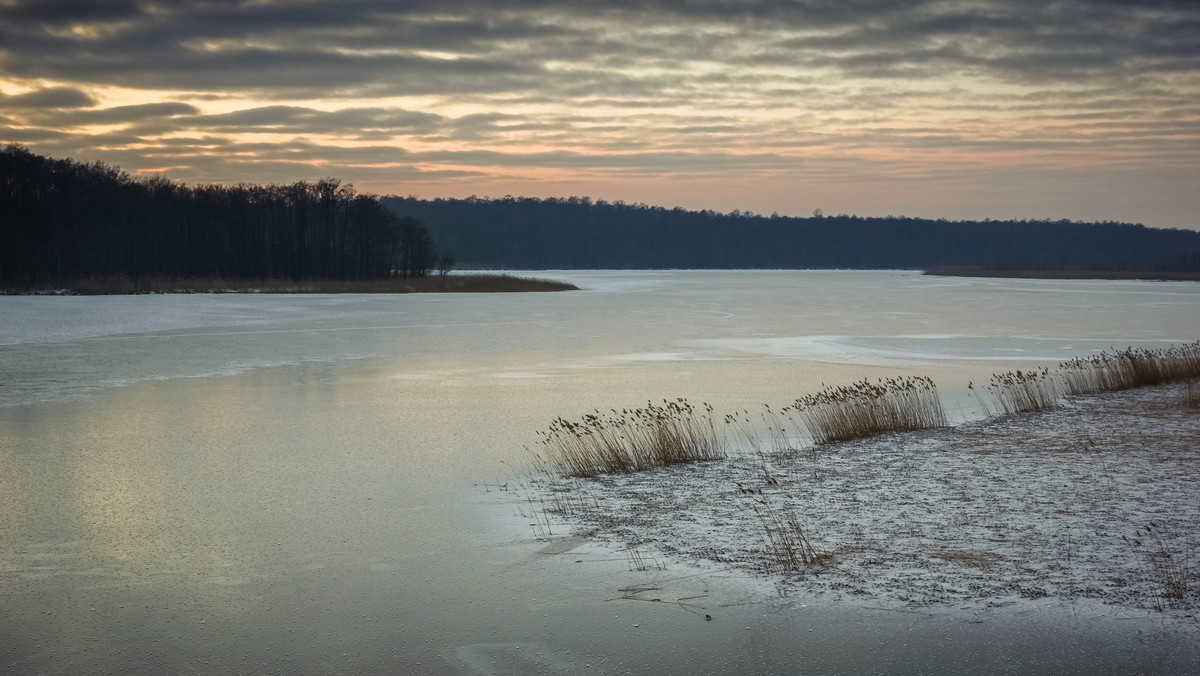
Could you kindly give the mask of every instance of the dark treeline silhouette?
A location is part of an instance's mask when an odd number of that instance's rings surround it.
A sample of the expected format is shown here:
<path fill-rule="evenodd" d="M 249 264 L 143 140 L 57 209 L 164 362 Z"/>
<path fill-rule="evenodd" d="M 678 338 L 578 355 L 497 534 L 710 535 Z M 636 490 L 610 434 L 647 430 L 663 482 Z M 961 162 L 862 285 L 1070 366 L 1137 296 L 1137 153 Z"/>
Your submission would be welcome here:
<path fill-rule="evenodd" d="M 282 185 L 180 185 L 160 177 L 136 178 L 105 164 L 45 158 L 15 144 L 0 150 L 0 285 L 15 288 L 110 276 L 141 278 L 169 276 L 243 279 L 358 280 L 426 276 L 437 263 L 429 230 L 415 218 L 401 218 L 384 208 L 374 196 L 363 195 L 333 179 Z"/>
<path fill-rule="evenodd" d="M 452 251 L 461 267 L 529 269 L 568 268 L 788 268 L 925 269 L 940 267 L 1109 270 L 1200 270 L 1200 232 L 1147 228 L 1142 225 L 1061 221 L 950 221 L 902 217 L 866 218 L 853 216 L 769 217 L 736 211 L 728 214 L 599 201 L 582 198 L 421 199 L 390 196 L 380 201 L 397 214 L 423 220 L 439 243 Z"/>

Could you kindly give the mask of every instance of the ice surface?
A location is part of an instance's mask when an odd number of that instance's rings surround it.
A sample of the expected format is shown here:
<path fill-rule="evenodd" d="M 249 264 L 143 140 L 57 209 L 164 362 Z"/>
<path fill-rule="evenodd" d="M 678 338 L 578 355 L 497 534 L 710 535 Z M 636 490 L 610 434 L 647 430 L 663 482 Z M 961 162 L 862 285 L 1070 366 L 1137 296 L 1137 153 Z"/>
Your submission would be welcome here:
<path fill-rule="evenodd" d="M 1200 285 L 949 280 L 896 271 L 587 271 L 543 274 L 579 283 L 581 293 L 375 296 L 262 296 L 0 297 L 0 673 L 434 673 L 512 666 L 605 673 L 828 672 L 921 672 L 1196 673 L 1196 637 L 1138 607 L 1117 623 L 1110 601 L 1079 594 L 1068 605 L 1016 596 L 1016 606 L 979 610 L 979 602 L 912 608 L 883 593 L 874 607 L 842 589 L 812 595 L 751 570 L 691 566 L 661 542 L 630 550 L 551 543 L 531 502 L 513 500 L 527 449 L 552 419 L 682 396 L 726 411 L 784 404 L 822 385 L 900 374 L 931 375 L 951 413 L 970 404 L 951 403 L 968 381 L 983 382 L 996 370 L 1041 365 L 1116 342 L 1151 345 L 1200 338 Z M 1045 570 L 1056 591 L 1087 557 L 1074 535 L 1089 518 L 1061 499 L 1073 495 L 1108 510 L 1107 490 L 1145 499 L 1128 501 L 1130 522 L 1168 503 L 1145 491 L 1177 460 L 1133 466 L 1067 449 L 1050 453 L 1063 471 L 1076 471 L 1086 490 L 1047 497 L 1071 515 L 1050 514 L 1047 528 L 1010 531 L 1010 541 L 1062 555 L 1062 568 Z M 942 504 L 962 521 L 986 501 L 954 501 L 951 483 L 929 482 L 903 506 L 913 527 L 896 544 L 926 538 L 945 558 L 882 561 L 880 570 L 903 582 L 906 569 L 977 570 L 971 564 L 1017 565 L 1023 550 L 948 540 L 970 524 L 940 530 L 921 512 Z M 859 478 L 862 506 L 885 505 L 886 480 L 947 472 L 935 459 L 954 455 L 945 443 L 904 452 L 865 446 L 844 458 L 822 458 L 820 485 Z M 966 473 L 1011 463 L 1017 477 L 1030 461 L 1022 449 L 955 465 Z M 842 524 L 813 521 L 817 538 L 848 532 L 870 509 L 842 509 Z M 800 486 L 811 469 L 802 456 L 799 466 L 777 466 Z M 866 550 L 845 553 L 851 570 L 871 570 Z M 684 513 L 676 527 L 699 530 L 706 517 Z M 885 535 L 895 535 L 896 512 L 877 521 Z M 875 460 L 854 470 L 853 457 Z"/>

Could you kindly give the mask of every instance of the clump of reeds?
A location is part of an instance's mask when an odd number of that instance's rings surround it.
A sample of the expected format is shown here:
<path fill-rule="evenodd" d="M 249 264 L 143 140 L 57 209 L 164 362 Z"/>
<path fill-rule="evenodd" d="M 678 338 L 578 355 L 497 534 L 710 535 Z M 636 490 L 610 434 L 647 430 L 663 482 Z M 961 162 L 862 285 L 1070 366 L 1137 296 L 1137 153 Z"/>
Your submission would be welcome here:
<path fill-rule="evenodd" d="M 884 433 L 946 426 L 946 417 L 933 382 L 929 377 L 909 377 L 872 381 L 865 380 L 843 387 L 829 387 L 817 393 L 798 399 L 790 408 L 796 412 L 817 444 L 845 441 Z"/>
<path fill-rule="evenodd" d="M 1143 348 L 1129 348 L 1111 353 L 1106 352 L 1087 358 L 1079 358 L 1060 364 L 1059 369 L 1065 391 L 1069 394 L 1076 395 L 1121 390 L 1200 378 L 1200 340 L 1192 343 L 1155 350 Z"/>
<path fill-rule="evenodd" d="M 1020 370 L 993 375 L 987 390 L 989 399 L 997 405 L 999 412 L 1006 415 L 1021 412 L 1045 410 L 1056 408 L 1059 402 L 1057 378 L 1047 368 L 1025 371 Z M 991 407 L 974 388 L 973 383 L 969 383 L 968 388 L 977 398 L 987 414 L 992 415 Z"/>
<path fill-rule="evenodd" d="M 545 455 L 544 460 L 555 470 L 570 476 L 583 477 L 630 472 L 677 464 L 725 458 L 727 442 L 721 429 L 714 423 L 712 407 L 705 403 L 698 409 L 684 399 L 680 398 L 672 401 L 664 400 L 662 404 L 647 403 L 646 407 L 604 413 L 596 411 L 575 422 L 560 417 L 554 420 L 547 430 L 538 432 Z"/>

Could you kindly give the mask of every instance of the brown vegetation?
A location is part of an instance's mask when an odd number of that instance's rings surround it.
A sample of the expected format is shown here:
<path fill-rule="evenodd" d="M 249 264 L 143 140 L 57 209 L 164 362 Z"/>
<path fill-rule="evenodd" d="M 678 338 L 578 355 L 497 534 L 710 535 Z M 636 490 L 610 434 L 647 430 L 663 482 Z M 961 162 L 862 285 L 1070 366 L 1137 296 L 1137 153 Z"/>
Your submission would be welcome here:
<path fill-rule="evenodd" d="M 843 387 L 828 387 L 820 392 L 798 399 L 792 407 L 805 424 L 816 443 L 821 444 L 843 441 L 885 433 L 945 426 L 947 421 L 933 381 L 926 377 L 903 377 L 871 382 L 866 380 Z"/>
<path fill-rule="evenodd" d="M 987 390 L 990 399 L 997 405 L 999 413 L 1006 415 L 1014 413 L 1043 410 L 1054 408 L 1059 404 L 1058 395 L 1057 374 L 1052 374 L 1047 368 L 1037 371 L 1016 371 L 993 375 Z M 973 383 L 968 383 L 968 389 L 978 399 L 981 406 L 989 416 L 995 413 L 992 407 L 974 387 Z"/>
<path fill-rule="evenodd" d="M 1059 369 L 1066 393 L 1074 395 L 1121 390 L 1183 381 L 1200 378 L 1200 340 L 1192 343 L 1156 350 L 1130 348 L 1112 353 L 1104 352 L 1089 358 L 1079 358 L 1060 364 Z"/>
<path fill-rule="evenodd" d="M 716 429 L 712 408 L 705 404 L 699 413 L 683 398 L 640 409 L 592 413 L 577 423 L 558 417 L 545 432 L 541 432 L 544 455 L 537 456 L 541 470 L 579 477 L 633 472 L 663 466 L 725 457 L 730 435 L 758 454 L 764 451 L 763 440 L 770 451 L 796 450 L 789 437 L 789 424 L 821 445 L 890 433 L 944 427 L 948 422 L 934 383 L 929 377 L 909 376 L 830 387 L 801 398 L 778 412 L 765 405 L 761 418 L 766 432 L 758 428 L 748 411 L 723 416 L 722 433 Z M 1157 350 L 1134 348 L 1064 362 L 1057 368 L 994 374 L 984 396 L 970 383 L 968 388 L 989 416 L 1056 409 L 1064 397 L 1200 379 L 1200 341 Z M 1183 403 L 1194 406 L 1195 396 L 1188 390 Z"/>
<path fill-rule="evenodd" d="M 1004 415 L 1055 408 L 1060 404 L 1062 395 L 1075 396 L 1194 380 L 1200 377 L 1200 341 L 1156 350 L 1130 347 L 1120 351 L 1104 352 L 1085 358 L 1077 358 L 1062 363 L 1054 371 L 1044 368 L 1039 371 L 1016 371 L 993 375 L 985 396 L 970 382 L 968 388 L 988 415 L 999 414 Z M 1187 392 L 1192 392 L 1196 384 L 1189 382 Z"/>
<path fill-rule="evenodd" d="M 579 477 L 625 473 L 678 464 L 723 458 L 726 454 L 726 440 L 714 423 L 711 407 L 704 403 L 699 411 L 683 398 L 672 401 L 664 400 L 662 404 L 647 403 L 646 407 L 605 413 L 599 411 L 586 415 L 578 423 L 557 417 L 547 430 L 539 433 L 545 454 L 536 456 L 547 472 Z"/>
<path fill-rule="evenodd" d="M 114 276 L 82 279 L 29 289 L 11 288 L 0 290 L 5 295 L 105 295 L 201 293 L 358 294 L 372 293 L 379 294 L 443 292 L 448 293 L 475 293 L 578 290 L 573 284 L 550 280 L 520 277 L 504 274 L 457 274 L 432 277 L 365 280 L 302 280 L 150 277 L 136 279 L 126 276 Z"/>

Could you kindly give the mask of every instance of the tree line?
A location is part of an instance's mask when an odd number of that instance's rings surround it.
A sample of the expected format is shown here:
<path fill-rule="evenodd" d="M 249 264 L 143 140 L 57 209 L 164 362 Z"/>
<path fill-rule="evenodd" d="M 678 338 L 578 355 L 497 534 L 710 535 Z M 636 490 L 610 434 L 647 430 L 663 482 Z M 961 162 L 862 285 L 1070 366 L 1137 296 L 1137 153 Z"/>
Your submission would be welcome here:
<path fill-rule="evenodd" d="M 380 201 L 397 214 L 423 220 L 440 244 L 452 250 L 462 267 L 529 269 L 643 268 L 916 269 L 955 267 L 1059 270 L 1200 270 L 1200 231 L 1148 228 L 1140 224 L 1035 220 L 952 221 L 893 216 L 868 218 L 848 215 L 800 217 L 765 216 L 736 210 L 728 214 L 579 198 L 422 199 L 389 195 Z"/>
<path fill-rule="evenodd" d="M 27 288 L 106 276 L 309 280 L 332 279 L 363 280 L 423 276 L 452 267 L 525 269 L 572 268 L 792 268 L 925 269 L 937 267 L 1073 270 L 1200 271 L 1200 231 L 1147 228 L 1135 223 L 1013 220 L 953 221 L 900 217 L 814 216 L 810 218 L 767 216 L 737 211 L 726 214 L 580 198 L 424 199 L 363 195 L 334 179 L 279 185 L 182 185 L 160 177 L 136 178 L 109 165 L 43 157 L 13 144 L 0 150 L 0 285 L 6 288 Z M 454 256 L 434 254 L 434 239 Z"/>
<path fill-rule="evenodd" d="M 41 157 L 16 144 L 0 150 L 0 283 L 11 289 L 105 276 L 315 280 L 321 279 L 360 280 L 426 276 L 437 263 L 430 231 L 415 217 L 400 217 L 382 206 L 374 196 L 364 195 L 334 179 L 279 185 L 182 185 L 160 177 L 134 177 L 110 165 Z"/>

